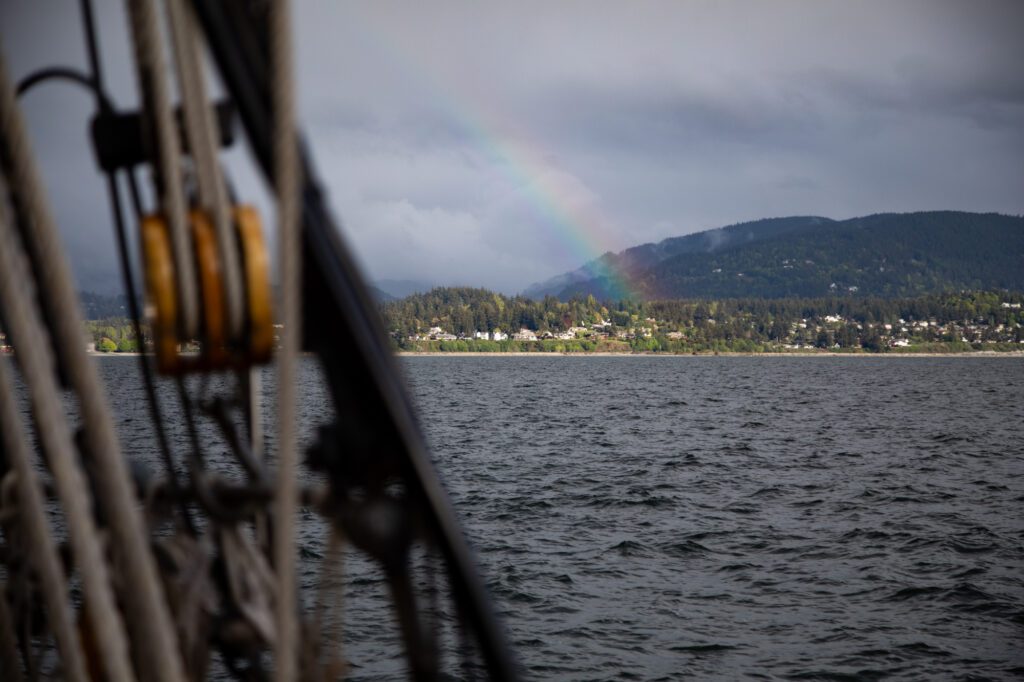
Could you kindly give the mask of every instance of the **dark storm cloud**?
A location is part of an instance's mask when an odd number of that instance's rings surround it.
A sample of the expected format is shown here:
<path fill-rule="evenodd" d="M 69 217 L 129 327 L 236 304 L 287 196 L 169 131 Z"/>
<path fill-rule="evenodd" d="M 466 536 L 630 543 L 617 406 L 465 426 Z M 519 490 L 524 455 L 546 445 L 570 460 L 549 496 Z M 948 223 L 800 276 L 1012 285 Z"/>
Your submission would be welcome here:
<path fill-rule="evenodd" d="M 839 218 L 876 212 L 946 208 L 1024 213 L 1024 40 L 1024 2 L 689 2 L 429 3 L 296 1 L 301 112 L 334 204 L 345 218 L 346 234 L 374 277 L 486 285 L 511 290 L 581 263 L 586 242 L 594 253 L 757 217 L 814 213 Z M 107 213 L 81 136 L 89 105 L 81 95 L 55 91 L 33 95 L 26 102 L 41 159 L 54 187 L 56 204 L 80 271 L 109 269 Z M 76 16 L 67 2 L 6 2 L 0 10 L 0 32 L 15 75 L 54 61 L 83 61 Z M 135 99 L 120 3 L 98 3 L 111 86 L 124 104 Z M 262 197 L 263 188 L 237 151 L 231 164 L 244 195 Z"/>

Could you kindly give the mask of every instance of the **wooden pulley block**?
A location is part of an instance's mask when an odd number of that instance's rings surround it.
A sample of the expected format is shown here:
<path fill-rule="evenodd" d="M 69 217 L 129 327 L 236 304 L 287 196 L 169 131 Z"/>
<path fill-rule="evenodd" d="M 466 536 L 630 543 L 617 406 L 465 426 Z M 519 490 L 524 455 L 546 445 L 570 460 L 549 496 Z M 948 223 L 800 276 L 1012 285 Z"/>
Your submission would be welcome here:
<path fill-rule="evenodd" d="M 237 233 L 242 260 L 245 285 L 246 316 L 248 336 L 243 345 L 248 361 L 252 363 L 264 363 L 270 360 L 273 348 L 273 325 L 270 280 L 270 265 L 258 211 L 250 205 L 238 205 L 233 208 L 233 217 Z"/>
<path fill-rule="evenodd" d="M 150 321 L 158 370 L 162 373 L 175 373 L 179 368 L 177 324 L 177 306 L 176 277 L 167 222 L 157 214 L 142 217 L 140 229 L 146 297 L 146 317 Z"/>
<path fill-rule="evenodd" d="M 232 209 L 244 279 L 246 335 L 241 339 L 228 339 L 225 289 L 215 229 L 207 212 L 195 209 L 190 212 L 190 227 L 200 294 L 202 327 L 202 353 L 198 359 L 183 357 L 179 352 L 178 313 L 176 281 L 177 273 L 173 259 L 168 225 L 160 215 L 145 216 L 141 223 L 141 239 L 146 290 L 146 316 L 151 325 L 158 371 L 164 374 L 176 374 L 189 371 L 222 369 L 229 366 L 238 368 L 269 361 L 272 354 L 274 334 L 272 314 L 269 259 L 258 213 L 253 206 L 239 205 Z"/>
<path fill-rule="evenodd" d="M 206 211 L 195 209 L 190 212 L 190 222 L 195 253 L 196 269 L 200 284 L 202 316 L 202 346 L 201 369 L 220 369 L 226 366 L 228 361 L 225 296 L 223 281 L 224 274 L 220 264 L 215 228 Z"/>

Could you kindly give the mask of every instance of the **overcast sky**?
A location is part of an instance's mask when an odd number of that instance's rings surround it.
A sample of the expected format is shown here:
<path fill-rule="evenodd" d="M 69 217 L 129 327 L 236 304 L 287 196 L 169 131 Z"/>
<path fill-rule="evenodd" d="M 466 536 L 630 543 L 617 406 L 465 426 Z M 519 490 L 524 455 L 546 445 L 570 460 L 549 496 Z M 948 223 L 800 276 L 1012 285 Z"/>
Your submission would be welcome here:
<path fill-rule="evenodd" d="M 295 0 L 301 116 L 343 231 L 371 278 L 415 279 L 516 291 L 609 250 L 761 217 L 814 214 L 842 218 L 885 211 L 948 209 L 1024 214 L 1024 2 L 719 2 L 362 2 Z M 85 94 L 54 84 L 25 98 L 35 142 L 82 286 L 93 289 L 114 272 L 114 258 L 104 189 L 95 173 L 84 135 L 91 105 Z M 54 63 L 84 65 L 77 4 L 63 0 L 5 0 L 0 6 L 0 31 L 9 69 L 17 79 L 36 68 Z M 124 107 L 136 101 L 121 2 L 99 0 L 99 28 L 113 97 Z M 264 190 L 239 149 L 229 161 L 242 195 L 266 206 Z"/>

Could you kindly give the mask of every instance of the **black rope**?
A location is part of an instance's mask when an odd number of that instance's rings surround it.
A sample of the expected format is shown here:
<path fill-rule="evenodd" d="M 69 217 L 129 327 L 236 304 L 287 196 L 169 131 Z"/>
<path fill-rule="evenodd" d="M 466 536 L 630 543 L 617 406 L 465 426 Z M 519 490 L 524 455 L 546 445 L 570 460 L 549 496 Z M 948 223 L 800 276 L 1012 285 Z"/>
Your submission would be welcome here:
<path fill-rule="evenodd" d="M 143 338 L 133 273 L 128 252 L 126 231 L 122 214 L 121 198 L 115 175 L 108 172 L 107 177 L 108 192 L 115 220 L 117 244 L 130 315 L 139 351 L 139 364 L 142 372 L 145 392 L 162 462 L 168 478 L 168 487 L 172 494 L 177 496 L 181 489 L 163 422 L 151 366 L 143 349 Z M 191 535 L 196 536 L 196 528 L 186 503 L 182 500 L 180 509 L 185 528 Z"/>
<path fill-rule="evenodd" d="M 138 297 L 134 274 L 128 249 L 127 231 L 123 217 L 120 192 L 115 173 L 107 171 L 106 175 L 109 199 L 114 217 L 115 231 L 123 282 L 127 298 L 129 312 L 139 352 L 139 364 L 143 379 L 147 402 L 162 462 L 167 473 L 169 490 L 176 495 L 181 489 L 165 430 L 151 365 L 143 352 L 144 348 Z M 113 106 L 103 87 L 104 77 L 99 55 L 92 0 L 80 0 L 85 38 L 91 73 L 91 79 L 97 99 L 97 106 L 105 113 L 113 112 Z M 141 203 L 138 198 L 138 190 L 133 172 L 129 168 L 128 177 L 133 204 L 138 219 L 141 214 Z M 181 502 L 182 520 L 187 531 L 194 536 L 196 529 L 186 503 Z"/>
<path fill-rule="evenodd" d="M 87 51 L 93 82 L 96 88 L 97 96 L 100 97 L 100 93 L 104 92 L 102 67 L 99 58 L 97 35 L 95 28 L 94 15 L 91 0 L 81 0 L 81 8 Z"/>
<path fill-rule="evenodd" d="M 39 84 L 51 80 L 62 80 L 82 86 L 94 94 L 100 109 L 104 111 L 109 111 L 113 110 L 112 102 L 94 79 L 79 71 L 69 67 L 49 67 L 34 72 L 20 81 L 17 86 L 16 91 L 17 96 L 20 97 Z"/>

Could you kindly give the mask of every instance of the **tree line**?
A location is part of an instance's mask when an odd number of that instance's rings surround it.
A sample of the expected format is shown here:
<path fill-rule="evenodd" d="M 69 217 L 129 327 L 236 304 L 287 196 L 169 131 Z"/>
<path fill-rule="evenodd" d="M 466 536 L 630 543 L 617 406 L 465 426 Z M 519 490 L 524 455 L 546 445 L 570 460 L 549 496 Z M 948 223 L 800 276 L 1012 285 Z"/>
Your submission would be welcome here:
<path fill-rule="evenodd" d="M 633 349 L 681 352 L 700 350 L 760 351 L 783 345 L 879 350 L 902 328 L 918 344 L 956 344 L 949 349 L 965 350 L 961 345 L 991 341 L 1019 343 L 1024 316 L 1021 306 L 1024 294 L 994 291 L 955 292 L 907 298 L 851 297 L 793 298 L 735 298 L 719 300 L 599 301 L 592 295 L 574 297 L 564 302 L 551 295 L 535 301 L 521 296 L 505 296 L 483 288 L 445 287 L 379 304 L 387 331 L 399 349 L 446 350 L 593 350 L 616 343 Z M 540 334 L 564 332 L 574 327 L 594 328 L 601 324 L 600 333 L 578 333 L 576 340 L 552 339 L 532 343 L 507 341 L 470 341 L 476 332 L 515 332 L 524 328 Z M 435 342 L 421 337 L 433 327 L 460 338 Z M 925 327 L 913 325 L 923 320 L 932 323 Z"/>
<path fill-rule="evenodd" d="M 88 320 L 84 322 L 86 338 L 98 352 L 136 352 L 140 350 L 133 326 L 129 319 L 122 317 L 111 317 L 97 320 Z"/>

